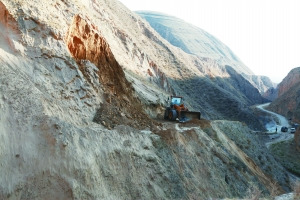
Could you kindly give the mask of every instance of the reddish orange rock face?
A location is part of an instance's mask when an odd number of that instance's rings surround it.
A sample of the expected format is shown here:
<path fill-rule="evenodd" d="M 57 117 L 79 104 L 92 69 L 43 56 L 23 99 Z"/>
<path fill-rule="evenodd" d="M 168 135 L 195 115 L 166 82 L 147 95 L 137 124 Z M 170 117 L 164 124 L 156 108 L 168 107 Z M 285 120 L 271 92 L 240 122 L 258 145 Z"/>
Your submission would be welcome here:
<path fill-rule="evenodd" d="M 99 69 L 98 72 L 99 80 L 103 87 L 106 100 L 96 114 L 94 121 L 100 123 L 108 127 L 112 127 L 116 124 L 126 124 L 131 126 L 142 127 L 150 124 L 149 119 L 144 112 L 139 100 L 133 95 L 134 92 L 132 87 L 125 77 L 123 70 L 115 58 L 111 50 L 109 45 L 96 26 L 91 23 L 88 19 L 83 19 L 80 15 L 75 15 L 73 20 L 65 37 L 65 42 L 71 54 L 75 59 L 79 66 L 79 68 L 88 81 L 89 79 L 86 73 L 86 65 L 82 64 L 81 60 L 87 60 L 94 64 Z"/>
<path fill-rule="evenodd" d="M 16 40 L 17 41 L 21 40 L 21 33 L 19 29 L 18 25 L 16 21 L 13 17 L 9 12 L 3 3 L 0 0 L 0 42 L 1 48 L 11 51 L 16 51 L 15 47 L 12 40 Z"/>
<path fill-rule="evenodd" d="M 87 20 L 76 14 L 73 19 L 65 38 L 65 41 L 71 54 L 78 62 L 81 60 L 88 60 L 94 64 L 98 67 L 99 71 L 100 82 L 105 85 L 109 87 L 114 86 L 112 90 L 113 90 L 119 94 L 125 93 L 127 86 L 127 82 L 125 78 L 124 73 L 121 67 L 115 59 L 113 53 L 112 53 L 108 44 L 104 38 L 94 25 Z M 81 69 L 84 75 L 84 66 Z"/>

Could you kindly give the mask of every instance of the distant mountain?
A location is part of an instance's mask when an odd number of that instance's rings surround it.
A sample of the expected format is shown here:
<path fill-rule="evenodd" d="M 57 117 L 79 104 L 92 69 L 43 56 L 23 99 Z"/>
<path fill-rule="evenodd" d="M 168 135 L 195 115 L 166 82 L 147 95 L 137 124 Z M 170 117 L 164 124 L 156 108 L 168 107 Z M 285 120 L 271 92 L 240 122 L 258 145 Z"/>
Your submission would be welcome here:
<path fill-rule="evenodd" d="M 256 118 L 253 114 L 249 109 L 249 105 L 260 104 L 266 102 L 266 100 L 260 94 L 257 89 L 252 86 L 242 75 L 236 72 L 233 68 L 229 66 L 225 66 L 224 72 L 229 76 L 225 78 L 214 76 L 208 76 L 201 78 L 196 78 L 183 81 L 181 84 L 188 97 L 189 98 L 193 99 L 195 105 L 201 105 L 201 111 L 208 115 L 213 119 L 222 119 L 222 118 L 246 122 L 249 126 L 253 128 L 257 128 L 258 123 Z"/>
<path fill-rule="evenodd" d="M 258 89 L 260 93 L 263 93 L 269 89 L 269 88 L 275 86 L 268 77 L 262 76 L 257 76 L 233 53 L 231 49 L 215 37 L 202 29 L 186 22 L 178 18 L 161 13 L 148 11 L 137 11 L 136 13 L 148 21 L 149 23 L 159 34 L 173 45 L 180 48 L 187 53 L 195 55 L 202 58 L 209 58 L 213 60 L 222 65 L 228 65 L 230 66 L 239 73 L 243 75 L 252 85 Z"/>
<path fill-rule="evenodd" d="M 262 96 L 267 99 L 271 101 L 274 101 L 278 96 L 278 90 L 276 86 L 276 88 L 272 87 L 270 88 L 264 93 L 263 94 Z"/>
<path fill-rule="evenodd" d="M 237 72 L 242 73 L 249 74 L 253 75 L 254 74 L 227 46 L 215 37 L 202 29 L 192 25 L 178 18 L 161 13 L 146 11 L 138 11 L 137 14 L 138 14 L 149 22 L 149 23 L 160 35 L 172 44 L 180 48 L 187 53 L 196 55 L 200 57 L 210 58 L 216 61 L 221 64 L 226 64 L 232 66 Z"/>
<path fill-rule="evenodd" d="M 278 97 L 270 104 L 269 108 L 274 111 L 279 113 L 287 117 L 292 119 L 294 121 L 300 122 L 300 67 L 299 67 L 292 69 L 288 74 L 278 86 L 277 91 L 278 89 Z"/>
<path fill-rule="evenodd" d="M 277 87 L 276 86 L 276 84 L 271 81 L 269 77 L 265 76 L 257 75 L 252 75 L 244 74 L 245 73 L 241 74 L 254 86 L 258 89 L 263 96 L 269 89 Z"/>

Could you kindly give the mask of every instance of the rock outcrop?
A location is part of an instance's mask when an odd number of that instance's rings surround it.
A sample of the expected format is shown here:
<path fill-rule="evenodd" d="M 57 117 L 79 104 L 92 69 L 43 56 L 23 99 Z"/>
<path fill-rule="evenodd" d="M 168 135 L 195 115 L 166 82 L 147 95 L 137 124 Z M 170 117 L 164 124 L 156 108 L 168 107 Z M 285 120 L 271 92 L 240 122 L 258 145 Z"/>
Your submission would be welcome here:
<path fill-rule="evenodd" d="M 290 190 L 288 175 L 282 167 L 268 154 L 266 149 L 257 138 L 251 136 L 252 131 L 244 124 L 239 122 L 202 120 L 185 124 L 170 123 L 158 120 L 151 120 L 149 116 L 160 110 L 166 97 L 171 93 L 185 93 L 184 89 L 187 85 L 179 85 L 183 81 L 195 79 L 197 83 L 204 83 L 200 91 L 207 91 L 205 98 L 219 97 L 219 90 L 225 95 L 222 102 L 227 102 L 231 98 L 236 112 L 246 104 L 250 97 L 244 97 L 245 103 L 222 87 L 222 80 L 235 72 L 229 70 L 221 76 L 216 76 L 207 66 L 208 60 L 200 60 L 177 49 L 165 41 L 139 17 L 114 0 L 85 1 L 65 0 L 42 1 L 34 0 L 2 0 L 0 6 L 1 15 L 0 26 L 0 155 L 0 199 L 8 200 L 17 199 L 177 199 L 243 197 L 248 188 L 254 185 L 260 188 L 265 195 L 271 192 L 270 182 L 277 193 Z M 197 100 L 188 95 L 187 102 L 191 105 Z M 213 69 L 218 72 L 226 69 L 221 67 Z M 221 110 L 216 108 L 215 117 Z"/>

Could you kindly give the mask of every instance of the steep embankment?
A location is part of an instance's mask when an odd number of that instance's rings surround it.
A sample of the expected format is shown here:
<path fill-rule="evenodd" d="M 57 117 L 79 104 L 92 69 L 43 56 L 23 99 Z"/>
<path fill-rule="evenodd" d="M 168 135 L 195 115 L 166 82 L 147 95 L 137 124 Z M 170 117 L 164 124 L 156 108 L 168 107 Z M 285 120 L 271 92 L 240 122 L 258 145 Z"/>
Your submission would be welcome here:
<path fill-rule="evenodd" d="M 99 81 L 102 85 L 103 92 L 106 99 L 99 110 L 96 114 L 94 121 L 102 124 L 111 128 L 117 124 L 130 125 L 137 128 L 143 128 L 151 123 L 151 121 L 143 111 L 142 105 L 134 95 L 134 91 L 131 85 L 126 78 L 123 70 L 112 53 L 110 47 L 99 30 L 97 26 L 77 15 L 75 15 L 67 33 L 65 37 L 65 41 L 72 56 L 73 56 L 77 63 L 81 72 L 86 80 L 97 90 L 97 85 L 94 85 L 90 77 L 89 66 L 85 64 L 88 61 L 95 65 Z M 134 119 L 130 117 L 134 115 Z"/>
<path fill-rule="evenodd" d="M 292 119 L 292 121 L 300 123 L 300 67 L 292 69 L 289 73 L 278 86 L 278 97 L 270 104 L 269 109 L 273 111 L 281 114 L 287 117 Z"/>
<path fill-rule="evenodd" d="M 228 135 L 240 135 L 234 140 L 250 137 L 250 130 L 243 124 L 236 122 L 223 122 L 212 127 L 209 123 L 201 121 L 189 127 L 178 127 L 173 123 L 161 124 L 150 120 L 142 108 L 152 106 L 154 111 L 162 103 L 167 92 L 182 91 L 174 79 L 203 75 L 196 66 L 186 67 L 194 61 L 190 56 L 161 41 L 156 33 L 117 1 L 112 0 L 90 1 L 73 1 L 3 0 L 0 4 L 1 17 L 0 42 L 0 139 L 0 199 L 177 199 L 191 199 L 197 197 L 204 199 L 211 197 L 242 197 L 247 189 L 253 184 L 262 189 L 265 193 L 270 192 L 269 186 L 265 185 L 263 175 L 248 168 L 239 156 L 219 140 L 214 131 L 222 131 Z M 275 186 L 277 192 L 289 189 L 288 178 L 283 169 L 256 145 L 260 142 L 256 141 L 245 143 L 245 153 L 254 160 L 258 168 L 270 174 L 270 181 L 276 180 L 280 186 Z M 259 154 L 251 153 L 251 149 L 255 149 Z M 272 163 L 273 168 L 269 169 L 267 163 Z M 133 30 L 129 27 L 135 21 Z M 198 67 L 208 68 L 199 63 Z"/>
<path fill-rule="evenodd" d="M 228 65 L 232 67 L 238 74 L 242 74 L 244 78 L 248 81 L 263 94 L 265 92 L 271 87 L 274 87 L 274 85 L 268 77 L 254 75 L 252 71 L 233 53 L 231 49 L 215 37 L 207 32 L 178 18 L 161 13 L 148 11 L 138 11 L 137 13 L 142 17 L 147 20 L 152 27 L 164 38 L 168 41 L 175 46 L 180 48 L 187 53 L 196 55 L 200 58 L 210 59 L 216 62 L 221 65 Z"/>

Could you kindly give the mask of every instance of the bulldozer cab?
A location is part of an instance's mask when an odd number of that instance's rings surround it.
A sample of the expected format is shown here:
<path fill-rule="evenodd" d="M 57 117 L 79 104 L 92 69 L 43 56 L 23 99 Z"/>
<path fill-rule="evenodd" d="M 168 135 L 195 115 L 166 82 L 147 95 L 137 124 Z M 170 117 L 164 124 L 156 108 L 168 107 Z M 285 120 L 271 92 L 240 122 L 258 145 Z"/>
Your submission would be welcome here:
<path fill-rule="evenodd" d="M 171 96 L 171 106 L 176 105 L 174 104 L 178 105 L 182 104 L 183 100 L 183 98 L 179 96 Z"/>
<path fill-rule="evenodd" d="M 180 119 L 178 119 L 179 115 L 178 111 L 176 111 L 175 107 L 174 109 L 174 105 L 179 105 L 183 104 L 183 97 L 179 96 L 171 96 L 171 99 L 168 98 L 169 101 L 170 99 L 170 106 L 167 106 L 165 110 L 164 116 L 164 120 L 165 119 L 169 120 L 174 121 L 177 119 L 179 120 L 179 122 L 185 122 L 191 119 L 199 119 L 201 118 L 201 114 L 200 112 L 188 111 L 189 110 L 183 111 L 179 111 L 181 112 L 181 116 Z"/>

